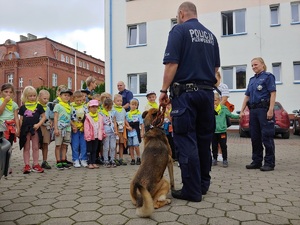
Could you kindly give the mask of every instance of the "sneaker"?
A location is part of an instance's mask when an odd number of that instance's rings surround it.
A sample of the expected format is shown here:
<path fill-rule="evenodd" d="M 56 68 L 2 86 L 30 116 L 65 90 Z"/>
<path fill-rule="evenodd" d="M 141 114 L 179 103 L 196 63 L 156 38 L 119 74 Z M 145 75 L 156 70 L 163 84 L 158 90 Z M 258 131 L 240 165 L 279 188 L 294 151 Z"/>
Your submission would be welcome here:
<path fill-rule="evenodd" d="M 45 169 L 51 169 L 51 167 L 48 163 L 47 161 L 43 161 L 41 167 Z"/>
<path fill-rule="evenodd" d="M 122 165 L 127 165 L 127 164 L 123 159 L 119 159 L 119 164 Z"/>
<path fill-rule="evenodd" d="M 70 169 L 71 167 L 66 161 L 62 163 L 63 168 L 66 169 Z"/>
<path fill-rule="evenodd" d="M 62 163 L 60 162 L 59 161 L 56 165 L 56 168 L 59 170 L 63 170 L 64 168 Z"/>
<path fill-rule="evenodd" d="M 86 160 L 81 160 L 81 166 L 83 167 L 87 167 L 88 165 Z"/>
<path fill-rule="evenodd" d="M 76 168 L 80 168 L 81 166 L 79 162 L 79 160 L 75 160 L 73 164 L 74 167 Z"/>
<path fill-rule="evenodd" d="M 65 162 L 70 166 L 74 165 L 73 164 L 73 162 L 66 160 Z"/>
<path fill-rule="evenodd" d="M 38 164 L 34 166 L 33 166 L 32 170 L 33 172 L 42 173 L 44 172 L 44 169 Z"/>
<path fill-rule="evenodd" d="M 225 160 L 223 162 L 223 167 L 228 167 L 228 162 L 229 161 Z"/>
<path fill-rule="evenodd" d="M 223 159 L 222 154 L 218 154 L 217 161 L 221 161 L 219 162 L 223 161 Z"/>
<path fill-rule="evenodd" d="M 136 163 L 136 165 L 140 165 L 141 164 L 141 160 L 138 156 Z"/>
<path fill-rule="evenodd" d="M 100 165 L 104 165 L 104 159 L 103 161 L 100 157 L 99 162 Z"/>
<path fill-rule="evenodd" d="M 215 166 L 218 164 L 217 160 L 216 159 L 212 159 L 212 165 Z"/>
<path fill-rule="evenodd" d="M 132 159 L 130 164 L 133 165 L 135 165 L 135 159 Z"/>
<path fill-rule="evenodd" d="M 115 161 L 111 161 L 110 164 L 110 166 L 114 168 L 115 167 L 117 167 L 117 163 L 116 165 Z"/>
<path fill-rule="evenodd" d="M 25 165 L 23 169 L 23 174 L 29 174 L 31 171 L 31 169 L 29 165 Z"/>
<path fill-rule="evenodd" d="M 115 159 L 114 162 L 116 165 L 116 166 L 120 166 L 120 164 L 119 160 Z"/>
<path fill-rule="evenodd" d="M 107 162 L 104 162 L 103 166 L 107 168 L 110 168 L 111 166 L 110 162 L 106 161 Z"/>

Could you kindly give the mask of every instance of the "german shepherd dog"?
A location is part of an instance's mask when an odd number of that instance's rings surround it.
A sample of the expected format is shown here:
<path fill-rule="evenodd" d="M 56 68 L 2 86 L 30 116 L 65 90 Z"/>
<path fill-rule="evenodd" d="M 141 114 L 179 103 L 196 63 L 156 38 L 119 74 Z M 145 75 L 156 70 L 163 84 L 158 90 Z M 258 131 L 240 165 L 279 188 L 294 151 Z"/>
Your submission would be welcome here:
<path fill-rule="evenodd" d="M 136 213 L 139 217 L 150 217 L 154 210 L 163 206 L 171 203 L 171 200 L 166 197 L 170 189 L 170 184 L 171 182 L 171 188 L 174 189 L 174 182 L 173 165 L 172 152 L 165 133 L 163 129 L 153 126 L 152 123 L 156 117 L 159 110 L 153 108 L 148 111 L 145 111 L 142 116 L 144 120 L 145 131 L 144 142 L 144 150 L 142 156 L 142 160 L 138 170 L 132 180 L 130 186 L 130 192 L 132 203 L 137 206 Z M 170 182 L 165 178 L 163 176 L 166 167 L 168 167 Z"/>

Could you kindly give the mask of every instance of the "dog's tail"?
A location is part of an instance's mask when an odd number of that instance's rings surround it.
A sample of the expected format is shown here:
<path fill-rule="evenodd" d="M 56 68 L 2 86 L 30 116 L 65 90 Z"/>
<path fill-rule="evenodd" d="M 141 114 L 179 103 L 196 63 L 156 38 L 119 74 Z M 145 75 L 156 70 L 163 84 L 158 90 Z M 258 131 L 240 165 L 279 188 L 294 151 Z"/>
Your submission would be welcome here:
<path fill-rule="evenodd" d="M 140 184 L 136 183 L 135 186 L 135 191 L 137 203 L 136 206 L 137 206 L 136 213 L 139 217 L 150 217 L 154 210 L 154 206 L 152 197 L 148 190 L 145 188 Z M 141 195 L 137 194 L 137 189 L 139 190 L 140 194 Z"/>

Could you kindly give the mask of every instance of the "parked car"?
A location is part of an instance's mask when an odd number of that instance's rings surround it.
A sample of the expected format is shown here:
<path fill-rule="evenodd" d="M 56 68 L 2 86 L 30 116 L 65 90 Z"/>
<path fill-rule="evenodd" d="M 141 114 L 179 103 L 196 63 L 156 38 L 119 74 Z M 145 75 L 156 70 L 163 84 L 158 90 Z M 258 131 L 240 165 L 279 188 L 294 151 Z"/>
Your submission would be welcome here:
<path fill-rule="evenodd" d="M 275 135 L 281 134 L 280 135 L 285 139 L 289 139 L 290 135 L 290 121 L 289 116 L 287 112 L 282 106 L 279 102 L 275 102 L 274 108 L 275 120 Z M 249 110 L 247 106 L 244 111 L 244 115 L 241 119 L 240 117 L 239 126 L 239 131 L 240 137 L 243 137 L 250 136 L 249 119 Z"/>
<path fill-rule="evenodd" d="M 293 113 L 295 114 L 294 116 L 293 123 L 292 127 L 293 125 L 293 134 L 296 135 L 300 135 L 300 109 L 298 110 L 293 110 Z"/>

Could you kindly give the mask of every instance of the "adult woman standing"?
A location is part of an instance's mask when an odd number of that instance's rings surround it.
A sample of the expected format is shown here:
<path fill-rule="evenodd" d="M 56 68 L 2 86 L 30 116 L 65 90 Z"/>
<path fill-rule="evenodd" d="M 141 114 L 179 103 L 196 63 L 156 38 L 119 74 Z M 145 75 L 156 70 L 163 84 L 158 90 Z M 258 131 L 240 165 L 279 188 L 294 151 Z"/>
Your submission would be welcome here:
<path fill-rule="evenodd" d="M 252 59 L 251 63 L 252 69 L 256 74 L 250 78 L 241 110 L 240 117 L 244 116 L 244 110 L 247 104 L 250 110 L 250 131 L 252 146 L 252 163 L 246 166 L 247 169 L 259 169 L 262 171 L 270 171 L 274 170 L 275 164 L 275 149 L 274 140 L 275 128 L 274 107 L 276 96 L 275 76 L 272 74 L 266 71 L 266 66 L 263 59 L 259 57 Z M 263 145 L 265 148 L 265 157 L 263 158 Z M 262 166 L 263 159 L 264 161 L 264 165 Z"/>

